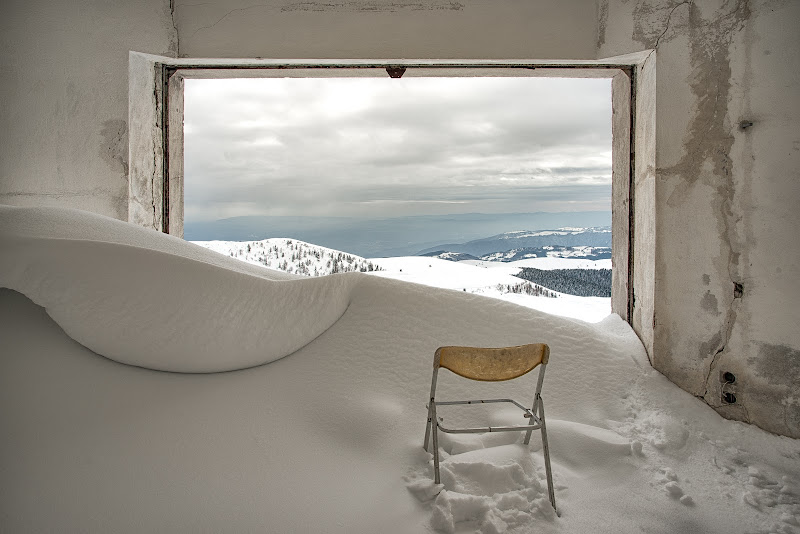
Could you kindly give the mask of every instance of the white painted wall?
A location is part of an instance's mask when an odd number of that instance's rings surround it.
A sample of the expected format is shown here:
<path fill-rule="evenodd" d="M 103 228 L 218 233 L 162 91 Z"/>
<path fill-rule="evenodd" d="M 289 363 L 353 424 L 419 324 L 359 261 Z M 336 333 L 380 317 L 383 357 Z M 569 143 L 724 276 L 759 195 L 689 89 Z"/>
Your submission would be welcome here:
<path fill-rule="evenodd" d="M 176 54 L 176 33 L 171 22 L 168 0 L 125 1 L 87 0 L 56 2 L 45 0 L 4 0 L 0 5 L 0 138 L 0 203 L 19 205 L 51 205 L 75 207 L 127 220 L 128 116 L 128 52 L 132 49 L 166 55 Z"/>
<path fill-rule="evenodd" d="M 599 54 L 612 55 L 650 48 L 656 48 L 657 93 L 655 278 L 652 352 L 654 366 L 686 390 L 704 399 L 724 415 L 753 422 L 774 432 L 800 436 L 800 281 L 800 248 L 796 230 L 800 225 L 800 112 L 800 3 L 795 1 L 743 0 L 683 2 L 648 0 L 632 3 L 621 0 L 600 0 Z M 737 396 L 736 405 L 722 405 L 720 374 L 726 371 L 733 372 L 738 380 L 725 388 Z M 742 296 L 735 295 L 735 282 L 743 285 Z M 753 126 L 743 130 L 738 123 L 752 120 Z"/>

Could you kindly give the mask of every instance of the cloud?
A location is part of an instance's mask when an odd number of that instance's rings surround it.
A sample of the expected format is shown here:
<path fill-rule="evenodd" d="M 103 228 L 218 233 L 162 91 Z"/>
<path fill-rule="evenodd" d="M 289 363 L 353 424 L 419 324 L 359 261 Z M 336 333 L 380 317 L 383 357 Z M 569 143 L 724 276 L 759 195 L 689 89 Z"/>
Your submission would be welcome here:
<path fill-rule="evenodd" d="M 609 79 L 487 78 L 419 78 L 273 79 L 187 80 L 185 122 L 185 183 L 187 220 L 206 220 L 235 215 L 390 215 L 487 211 L 536 211 L 547 205 L 549 211 L 573 210 L 577 203 L 596 209 L 610 209 L 611 158 L 611 100 Z"/>

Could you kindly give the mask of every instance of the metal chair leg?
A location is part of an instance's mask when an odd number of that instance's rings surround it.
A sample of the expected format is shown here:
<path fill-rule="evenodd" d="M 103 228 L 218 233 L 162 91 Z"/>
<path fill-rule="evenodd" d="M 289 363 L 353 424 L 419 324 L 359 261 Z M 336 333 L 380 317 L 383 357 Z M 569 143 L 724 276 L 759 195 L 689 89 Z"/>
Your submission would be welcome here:
<path fill-rule="evenodd" d="M 545 466 L 549 497 L 552 506 L 558 517 L 560 517 L 556 504 L 553 483 L 549 451 L 546 428 L 544 409 L 542 399 L 539 399 L 538 409 L 541 421 L 541 434 L 543 446 L 543 454 L 545 462 Z"/>
<path fill-rule="evenodd" d="M 530 441 L 531 433 L 532 435 L 532 430 L 528 430 L 530 431 L 527 431 L 523 442 L 524 445 L 528 445 Z"/>
<path fill-rule="evenodd" d="M 529 444 L 533 429 L 526 431 L 525 437 L 523 442 L 526 446 Z M 536 412 L 537 410 L 539 398 L 538 393 L 535 398 L 533 406 L 530 412 Z M 535 422 L 532 417 L 530 420 L 530 426 L 535 426 Z"/>
<path fill-rule="evenodd" d="M 425 451 L 428 451 L 428 447 L 430 436 L 432 420 L 431 409 L 429 403 L 428 416 L 423 447 Z"/>
<path fill-rule="evenodd" d="M 439 454 L 438 439 L 438 422 L 434 405 L 432 416 L 431 426 L 433 435 L 433 444 L 434 470 L 434 484 L 440 484 Z"/>

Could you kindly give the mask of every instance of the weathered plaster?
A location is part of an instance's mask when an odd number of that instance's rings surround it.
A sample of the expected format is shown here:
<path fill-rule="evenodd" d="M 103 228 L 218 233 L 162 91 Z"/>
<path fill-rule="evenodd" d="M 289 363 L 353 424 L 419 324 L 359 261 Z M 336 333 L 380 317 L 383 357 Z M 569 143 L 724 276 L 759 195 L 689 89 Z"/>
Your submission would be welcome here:
<path fill-rule="evenodd" d="M 634 3 L 609 0 L 607 21 L 600 45 L 600 54 L 655 48 L 657 52 L 656 222 L 653 365 L 681 387 L 702 398 L 723 415 L 751 422 L 777 433 L 800 436 L 798 395 L 776 376 L 795 376 L 800 365 L 798 325 L 800 259 L 793 230 L 800 222 L 793 200 L 800 197 L 797 125 L 800 118 L 800 80 L 798 63 L 800 3 L 763 0 L 645 0 Z M 735 383 L 725 384 L 721 378 L 727 371 L 737 376 Z M 737 401 L 730 405 L 723 400 L 724 393 L 734 393 Z M 633 322 L 644 342 L 648 336 Z M 784 347 L 779 350 L 761 350 L 769 346 Z"/>
<path fill-rule="evenodd" d="M 178 30 L 175 18 L 175 0 L 169 0 L 169 21 L 172 27 L 169 36 L 169 43 L 167 56 L 172 57 L 180 57 L 180 51 Z"/>
<path fill-rule="evenodd" d="M 752 388 L 751 396 L 759 400 L 761 405 L 755 411 L 754 415 L 766 416 L 778 420 L 769 425 L 774 428 L 784 427 L 791 429 L 800 428 L 800 392 L 797 387 L 800 382 L 800 350 L 791 346 L 766 343 L 755 343 L 757 350 L 756 355 L 747 359 L 747 364 L 757 378 L 770 386 L 766 388 Z M 775 395 L 775 389 L 782 396 L 781 409 L 777 412 L 762 414 L 764 406 L 768 406 Z"/>
<path fill-rule="evenodd" d="M 631 159 L 633 172 L 629 189 L 629 230 L 627 234 L 628 242 L 628 302 L 627 318 L 642 341 L 649 358 L 653 353 L 653 335 L 655 324 L 654 300 L 655 268 L 656 258 L 653 245 L 657 238 L 656 217 L 657 208 L 655 195 L 656 119 L 656 55 L 651 51 L 645 51 L 633 72 L 635 88 L 635 96 L 633 100 L 634 129 Z M 612 288 L 612 311 L 625 316 L 614 301 L 616 282 Z M 619 217 L 615 212 L 614 219 Z M 618 250 L 613 256 L 618 256 Z"/>
<path fill-rule="evenodd" d="M 162 208 L 163 204 L 163 157 L 162 108 L 163 74 L 160 57 L 131 52 L 129 59 L 129 158 L 130 162 L 129 179 L 129 200 L 128 221 L 132 223 L 159 231 L 163 230 Z"/>
<path fill-rule="evenodd" d="M 598 19 L 597 42 L 597 48 L 600 49 L 605 44 L 606 26 L 608 22 L 609 6 L 608 0 L 598 0 Z"/>
<path fill-rule="evenodd" d="M 126 177 L 128 173 L 128 138 L 127 121 L 121 120 L 108 120 L 103 123 L 101 131 L 101 136 L 103 141 L 100 147 L 100 154 L 106 161 L 112 167 L 118 166 Z"/>
<path fill-rule="evenodd" d="M 796 379 L 800 374 L 800 341 L 797 328 L 800 318 L 797 300 L 800 295 L 800 251 L 789 243 L 797 242 L 796 232 L 800 219 L 795 203 L 800 196 L 800 152 L 791 148 L 800 138 L 796 122 L 800 119 L 800 65 L 796 52 L 800 47 L 800 36 L 796 30 L 800 15 L 800 3 L 784 2 L 754 2 L 751 22 L 734 37 L 731 46 L 731 85 L 728 117 L 734 141 L 730 149 L 736 190 L 733 201 L 735 231 L 741 238 L 737 267 L 739 285 L 732 288 L 737 317 L 725 351 L 717 363 L 718 368 L 741 367 L 745 373 L 739 384 L 739 395 L 746 410 L 743 418 L 775 432 L 800 435 L 800 407 Z"/>
<path fill-rule="evenodd" d="M 711 294 L 709 289 L 704 295 L 701 301 L 701 307 L 706 311 L 717 315 L 721 313 L 718 306 L 718 301 L 715 295 Z"/>
<path fill-rule="evenodd" d="M 167 229 L 168 233 L 182 238 L 184 231 L 184 77 L 179 73 L 174 73 L 168 81 L 168 115 L 167 119 L 168 147 L 168 180 L 169 208 Z"/>
<path fill-rule="evenodd" d="M 631 109 L 632 69 L 618 73 L 612 80 L 612 238 L 612 310 L 627 321 L 629 316 L 630 280 L 630 256 L 631 206 L 630 202 L 631 170 L 630 158 L 631 146 Z"/>
<path fill-rule="evenodd" d="M 724 13 L 713 12 L 710 20 L 702 18 L 700 7 L 693 2 L 685 1 L 670 5 L 646 3 L 639 3 L 634 11 L 635 27 L 634 38 L 645 46 L 657 48 L 679 34 L 687 37 L 691 71 L 687 79 L 693 97 L 693 108 L 685 136 L 683 156 L 676 164 L 658 168 L 658 182 L 670 182 L 670 195 L 666 199 L 667 206 L 683 212 L 695 203 L 688 201 L 688 193 L 697 199 L 696 184 L 702 182 L 703 205 L 712 207 L 720 250 L 714 261 L 716 271 L 726 269 L 730 278 L 735 276 L 740 238 L 734 231 L 732 205 L 734 190 L 729 153 L 733 142 L 726 119 L 728 94 L 731 82 L 728 50 L 733 32 L 741 29 L 750 14 L 747 2 L 738 1 L 731 7 L 723 6 Z M 686 336 L 681 343 L 660 342 L 658 353 L 654 360 L 655 367 L 669 376 L 683 376 L 679 384 L 695 394 L 708 396 L 709 385 L 716 363 L 726 349 L 738 308 L 730 291 L 724 296 L 724 283 L 718 283 L 715 289 L 724 303 L 725 313 L 699 306 L 705 313 L 704 320 L 714 333 L 700 340 L 696 360 L 686 359 L 692 339 Z M 681 240 L 679 235 L 665 234 L 662 244 L 674 250 L 671 240 Z M 665 264 L 664 270 L 683 270 L 684 266 Z M 708 297 L 717 300 L 717 295 L 707 290 Z M 665 328 L 659 333 L 673 338 Z M 708 239 L 698 243 L 708 246 Z M 714 327 L 713 317 L 720 318 Z M 691 212 L 685 215 L 692 218 Z"/>
<path fill-rule="evenodd" d="M 168 0 L 147 0 L 139 2 L 78 0 L 70 3 L 56 3 L 44 0 L 7 0 L 0 5 L 0 129 L 4 134 L 0 149 L 0 203 L 19 205 L 46 205 L 75 207 L 123 219 L 127 218 L 128 199 L 127 154 L 127 53 L 131 49 L 167 54 L 176 36 L 167 18 Z"/>

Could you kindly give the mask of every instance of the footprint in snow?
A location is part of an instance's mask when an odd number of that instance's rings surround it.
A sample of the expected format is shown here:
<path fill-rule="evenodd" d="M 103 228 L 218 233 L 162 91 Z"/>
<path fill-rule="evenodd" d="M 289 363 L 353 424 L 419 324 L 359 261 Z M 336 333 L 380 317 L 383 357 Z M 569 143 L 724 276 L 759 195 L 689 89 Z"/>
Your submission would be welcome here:
<path fill-rule="evenodd" d="M 682 504 L 686 506 L 694 506 L 694 502 L 691 496 L 685 494 L 683 489 L 678 482 L 678 476 L 671 468 L 665 467 L 661 467 L 659 470 L 658 482 L 662 484 L 666 493 L 672 498 L 677 500 Z"/>

